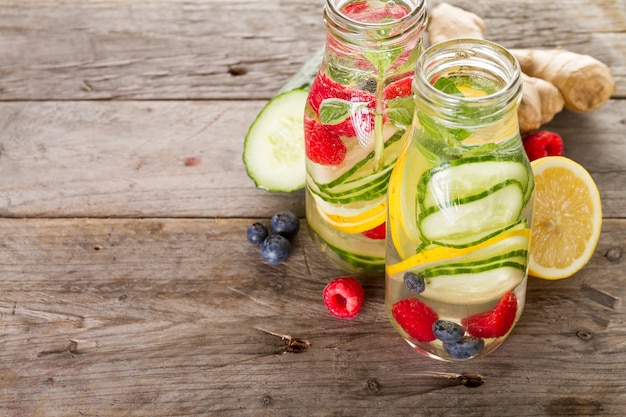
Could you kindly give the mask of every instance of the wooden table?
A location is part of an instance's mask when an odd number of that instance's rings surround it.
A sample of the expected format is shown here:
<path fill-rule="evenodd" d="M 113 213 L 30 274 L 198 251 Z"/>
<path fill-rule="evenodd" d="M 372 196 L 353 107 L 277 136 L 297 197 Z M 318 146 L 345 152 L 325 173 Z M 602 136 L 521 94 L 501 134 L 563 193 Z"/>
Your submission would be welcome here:
<path fill-rule="evenodd" d="M 509 47 L 561 47 L 595 56 L 611 67 L 619 87 L 613 99 L 591 114 L 560 113 L 548 127 L 564 136 L 567 156 L 583 164 L 598 183 L 604 208 L 603 232 L 590 264 L 570 279 L 552 282 L 530 278 L 525 312 L 506 344 L 486 358 L 464 363 L 437 362 L 415 353 L 390 326 L 383 308 L 384 278 L 363 278 L 367 300 L 359 317 L 351 321 L 335 319 L 326 312 L 321 296 L 325 283 L 343 272 L 331 266 L 317 250 L 304 226 L 285 265 L 273 266 L 263 263 L 257 250 L 245 241 L 246 226 L 287 208 L 304 217 L 303 193 L 273 194 L 256 189 L 246 175 L 241 158 L 244 133 L 264 104 L 324 41 L 320 1 L 202 0 L 82 0 L 0 0 L 0 417 L 81 416 L 483 416 L 626 415 L 626 277 L 623 252 L 626 242 L 625 140 L 626 90 L 626 8 L 623 0 L 543 0 L 452 2 L 483 17 L 487 25 L 486 37 Z M 311 344 L 302 353 L 291 352 L 282 334 Z"/>

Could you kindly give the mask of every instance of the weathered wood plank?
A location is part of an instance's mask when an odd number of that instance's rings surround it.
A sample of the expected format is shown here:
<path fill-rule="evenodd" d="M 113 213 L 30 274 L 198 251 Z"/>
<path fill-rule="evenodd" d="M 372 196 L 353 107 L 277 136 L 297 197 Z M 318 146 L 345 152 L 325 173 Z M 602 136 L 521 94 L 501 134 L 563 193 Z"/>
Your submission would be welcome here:
<path fill-rule="evenodd" d="M 246 174 L 241 158 L 246 130 L 265 102 L 260 101 L 178 102 L 128 102 L 87 101 L 79 102 L 0 102 L 0 216 L 11 217 L 247 217 L 268 216 L 281 209 L 292 209 L 300 215 L 304 214 L 303 193 L 283 195 L 257 190 Z M 623 186 L 626 152 L 623 142 L 626 108 L 626 100 L 612 100 L 599 110 L 587 114 L 561 113 L 548 127 L 562 134 L 566 142 L 565 153 L 588 168 L 601 190 L 605 217 L 626 217 L 626 191 Z M 185 165 L 189 157 L 198 159 Z"/>
<path fill-rule="evenodd" d="M 268 99 L 325 40 L 321 12 L 323 1 L 308 2 L 302 0 L 276 1 L 188 1 L 146 0 L 129 2 L 65 0 L 52 2 L 44 0 L 0 0 L 0 100 L 137 99 Z M 571 0 L 556 2 L 533 0 L 516 1 L 515 5 L 497 0 L 471 2 L 449 1 L 483 17 L 487 26 L 486 37 L 509 47 L 561 47 L 595 56 L 611 67 L 617 80 L 619 97 L 626 97 L 626 46 L 622 38 L 626 28 L 626 14 L 623 0 Z M 440 1 L 429 1 L 430 8 Z"/>
<path fill-rule="evenodd" d="M 412 351 L 390 326 L 385 314 L 383 278 L 363 278 L 367 300 L 360 316 L 350 322 L 334 319 L 325 311 L 320 295 L 327 280 L 341 273 L 326 263 L 304 229 L 294 241 L 294 251 L 285 265 L 273 266 L 262 263 L 256 249 L 243 241 L 248 220 L 158 219 L 142 220 L 108 219 L 0 219 L 0 396 L 0 409 L 12 416 L 50 416 L 85 415 L 116 416 L 337 416 L 415 415 L 500 417 L 506 403 L 506 415 L 535 416 L 574 415 L 626 416 L 626 328 L 623 318 L 623 305 L 608 306 L 593 294 L 602 293 L 623 300 L 626 296 L 626 275 L 621 258 L 614 255 L 626 245 L 626 221 L 607 220 L 596 252 L 587 267 L 570 279 L 554 282 L 530 279 L 524 315 L 508 341 L 489 357 L 460 365 L 429 360 Z M 312 347 L 301 353 L 279 354 L 286 342 L 260 329 L 308 340 Z M 461 385 L 468 379 L 485 383 L 473 389 Z"/>

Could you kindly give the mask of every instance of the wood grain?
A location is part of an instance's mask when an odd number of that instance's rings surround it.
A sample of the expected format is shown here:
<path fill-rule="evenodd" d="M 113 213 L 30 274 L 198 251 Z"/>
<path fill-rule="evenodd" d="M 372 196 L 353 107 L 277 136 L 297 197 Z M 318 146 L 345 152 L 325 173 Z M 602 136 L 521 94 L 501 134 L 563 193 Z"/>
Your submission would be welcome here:
<path fill-rule="evenodd" d="M 562 112 L 546 127 L 564 136 L 566 154 L 589 169 L 601 192 L 604 220 L 600 242 L 589 264 L 574 277 L 556 282 L 530 278 L 524 315 L 505 344 L 488 357 L 460 364 L 431 361 L 412 351 L 389 324 L 384 305 L 384 280 L 381 276 L 359 277 L 366 290 L 365 308 L 350 322 L 330 317 L 322 302 L 322 290 L 330 278 L 345 274 L 328 263 L 315 246 L 304 223 L 287 263 L 276 266 L 266 265 L 244 236 L 247 225 L 286 208 L 304 218 L 304 193 L 274 194 L 255 189 L 241 161 L 245 132 L 265 103 L 325 40 L 320 1 L 179 0 L 0 0 L 0 417 L 317 416 L 321 417 L 436 416 L 626 416 L 626 343 L 624 250 L 626 239 L 624 175 L 626 108 L 626 12 L 623 0 L 483 1 L 452 3 L 479 14 L 487 23 L 486 37 L 509 47 L 561 47 L 594 56 L 610 65 L 619 87 L 612 100 L 593 113 Z M 288 347 L 290 339 L 307 348 L 298 354 Z"/>
<path fill-rule="evenodd" d="M 248 127 L 265 102 L 255 101 L 125 101 L 45 102 L 0 102 L 0 216 L 11 217 L 240 217 L 270 216 L 280 209 L 291 209 L 300 215 L 304 215 L 304 196 L 302 192 L 291 194 L 270 193 L 256 189 L 246 174 L 242 160 L 243 142 Z M 562 112 L 547 128 L 561 133 L 565 141 L 565 154 L 585 166 L 597 182 L 602 196 L 605 217 L 624 217 L 626 213 L 626 191 L 623 186 L 626 152 L 620 132 L 626 125 L 626 100 L 612 100 L 599 110 L 586 114 Z M 191 166 L 184 163 L 189 157 L 197 158 Z"/>
<path fill-rule="evenodd" d="M 261 415 L 378 416 L 393 410 L 393 415 L 411 415 L 417 405 L 429 415 L 500 415 L 505 399 L 507 412 L 516 415 L 623 415 L 626 410 L 626 343 L 623 309 L 608 308 L 589 293 L 589 288 L 620 298 L 626 297 L 626 278 L 621 259 L 606 258 L 606 251 L 626 244 L 626 221 L 606 220 L 600 244 L 589 265 L 570 279 L 553 282 L 530 278 L 525 312 L 509 340 L 488 358 L 460 364 L 431 361 L 412 351 L 389 324 L 384 310 L 384 280 L 380 277 L 361 278 L 368 298 L 362 312 L 354 321 L 334 320 L 325 310 L 320 295 L 327 280 L 341 273 L 324 262 L 305 229 L 295 238 L 293 253 L 285 265 L 273 266 L 261 262 L 257 249 L 243 242 L 247 220 L 159 219 L 22 219 L 0 219 L 0 234 L 5 237 L 0 247 L 0 344 L 3 353 L 0 357 L 0 408 L 21 416 L 116 415 L 168 416 L 181 415 L 257 416 Z M 283 353 L 287 342 L 269 332 L 307 340 L 311 347 L 301 353 Z M 468 379 L 479 382 L 477 387 L 466 387 Z"/>
<path fill-rule="evenodd" d="M 181 99 L 269 99 L 324 41 L 324 28 L 321 16 L 322 1 L 291 0 L 278 2 L 232 1 L 216 0 L 204 1 L 135 0 L 130 2 L 92 1 L 0 0 L 0 31 L 0 100 Z M 618 85 L 617 97 L 626 96 L 626 46 L 621 35 L 626 31 L 626 10 L 622 0 L 562 0 L 558 2 L 531 0 L 516 1 L 514 8 L 496 0 L 471 2 L 449 1 L 482 17 L 487 25 L 486 37 L 507 47 L 562 47 L 577 52 L 591 54 L 611 67 Z M 434 7 L 440 1 L 429 1 L 429 7 Z"/>

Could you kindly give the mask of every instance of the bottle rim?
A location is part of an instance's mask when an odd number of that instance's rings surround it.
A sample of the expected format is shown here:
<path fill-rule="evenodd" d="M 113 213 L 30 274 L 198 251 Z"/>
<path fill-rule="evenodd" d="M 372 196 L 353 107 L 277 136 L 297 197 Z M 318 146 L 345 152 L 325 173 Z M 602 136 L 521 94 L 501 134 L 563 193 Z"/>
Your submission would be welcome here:
<path fill-rule="evenodd" d="M 413 85 L 413 91 L 430 105 L 435 107 L 444 114 L 454 115 L 454 109 L 461 105 L 470 106 L 480 109 L 488 109 L 493 114 L 494 109 L 503 111 L 512 105 L 518 105 L 521 99 L 522 86 L 521 69 L 518 61 L 506 48 L 494 42 L 482 39 L 466 38 L 460 38 L 441 42 L 427 48 L 417 60 Z M 435 88 L 433 84 L 438 77 L 448 73 L 454 70 L 462 74 L 476 73 L 489 74 L 490 77 L 502 80 L 502 87 L 495 92 L 484 96 L 474 97 L 464 97 L 445 93 Z"/>
<path fill-rule="evenodd" d="M 340 0 L 326 0 L 324 10 L 324 19 L 327 25 L 331 26 L 334 30 L 341 33 L 345 36 L 357 36 L 362 35 L 367 32 L 376 31 L 385 32 L 389 33 L 389 38 L 392 38 L 403 35 L 407 30 L 417 30 L 421 31 L 425 29 L 428 18 L 426 4 L 426 0 L 406 0 L 412 7 L 407 14 L 398 19 L 391 20 L 387 22 L 365 22 L 353 19 L 347 16 L 341 12 L 341 7 L 347 2 Z"/>

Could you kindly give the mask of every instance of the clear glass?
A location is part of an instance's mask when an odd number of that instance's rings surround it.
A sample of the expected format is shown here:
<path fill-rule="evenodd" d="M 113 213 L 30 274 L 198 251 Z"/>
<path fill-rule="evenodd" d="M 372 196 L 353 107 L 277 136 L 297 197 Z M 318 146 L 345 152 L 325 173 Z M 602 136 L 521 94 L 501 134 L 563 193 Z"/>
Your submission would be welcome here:
<path fill-rule="evenodd" d="M 327 0 L 324 11 L 327 36 L 325 55 L 319 71 L 311 87 L 305 110 L 305 139 L 307 178 L 306 197 L 306 211 L 308 224 L 321 249 L 339 266 L 354 272 L 384 271 L 385 250 L 386 193 L 389 177 L 410 126 L 414 105 L 411 88 L 416 60 L 423 50 L 422 37 L 426 20 L 426 8 L 423 0 L 376 1 Z"/>
<path fill-rule="evenodd" d="M 390 179 L 388 198 L 386 280 L 386 309 L 393 325 L 412 347 L 431 357 L 443 360 L 463 360 L 487 354 L 503 342 L 521 315 L 525 300 L 530 229 L 534 185 L 533 174 L 520 137 L 517 110 L 521 96 L 520 66 L 507 50 L 496 44 L 483 40 L 459 39 L 438 44 L 427 49 L 418 60 L 413 88 L 415 95 L 415 111 L 411 136 L 402 151 Z"/>

